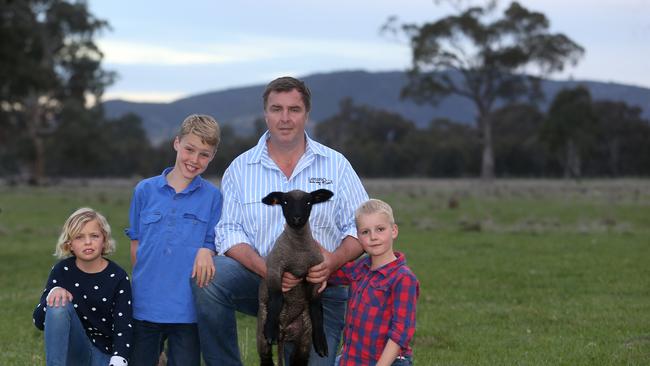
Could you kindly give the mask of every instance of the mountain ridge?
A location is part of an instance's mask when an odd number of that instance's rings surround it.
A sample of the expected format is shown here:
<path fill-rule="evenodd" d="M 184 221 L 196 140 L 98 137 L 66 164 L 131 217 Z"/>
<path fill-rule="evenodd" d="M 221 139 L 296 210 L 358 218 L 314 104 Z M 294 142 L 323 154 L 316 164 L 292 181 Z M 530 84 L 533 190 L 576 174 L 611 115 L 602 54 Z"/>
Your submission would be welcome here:
<path fill-rule="evenodd" d="M 447 96 L 437 106 L 419 105 L 409 100 L 400 100 L 399 95 L 402 87 L 406 82 L 406 74 L 401 71 L 369 72 L 361 70 L 353 70 L 325 73 L 317 73 L 301 77 L 308 85 L 312 93 L 312 110 L 310 114 L 310 121 L 317 123 L 337 113 L 340 101 L 348 96 L 357 105 L 365 105 L 399 114 L 412 121 L 419 127 L 425 127 L 433 118 L 444 118 L 465 123 L 473 123 L 475 112 L 473 104 L 467 100 L 458 96 Z M 103 104 L 107 118 L 117 118 L 129 112 L 141 116 L 146 134 L 153 143 L 159 143 L 174 136 L 181 121 L 189 114 L 198 113 L 213 115 L 222 125 L 231 125 L 237 134 L 245 135 L 253 131 L 254 120 L 263 117 L 262 96 L 265 85 L 256 85 L 230 88 L 202 93 L 182 98 L 168 103 L 134 102 L 119 100 L 107 100 Z M 561 81 L 544 79 L 541 84 L 546 98 L 540 105 L 544 110 L 552 98 L 561 89 L 584 85 L 590 90 L 594 100 L 604 100 L 622 101 L 641 108 L 643 117 L 650 120 L 650 89 L 641 87 L 609 82 L 602 82 L 582 80 L 571 80 Z"/>

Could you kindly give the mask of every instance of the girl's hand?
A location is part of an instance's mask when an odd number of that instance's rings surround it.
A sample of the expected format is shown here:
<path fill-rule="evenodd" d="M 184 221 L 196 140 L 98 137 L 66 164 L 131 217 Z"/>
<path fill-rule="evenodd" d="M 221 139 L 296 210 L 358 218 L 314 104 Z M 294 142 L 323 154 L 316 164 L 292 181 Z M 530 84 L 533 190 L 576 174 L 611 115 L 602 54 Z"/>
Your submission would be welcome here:
<path fill-rule="evenodd" d="M 65 289 L 61 287 L 55 287 L 51 289 L 46 299 L 48 307 L 56 307 L 60 306 L 62 307 L 73 300 L 72 294 Z"/>
<path fill-rule="evenodd" d="M 215 273 L 215 269 L 213 260 L 214 252 L 207 248 L 200 248 L 197 253 L 194 264 L 192 273 L 191 278 L 196 278 L 196 282 L 199 287 L 203 287 L 207 285 L 214 277 Z"/>

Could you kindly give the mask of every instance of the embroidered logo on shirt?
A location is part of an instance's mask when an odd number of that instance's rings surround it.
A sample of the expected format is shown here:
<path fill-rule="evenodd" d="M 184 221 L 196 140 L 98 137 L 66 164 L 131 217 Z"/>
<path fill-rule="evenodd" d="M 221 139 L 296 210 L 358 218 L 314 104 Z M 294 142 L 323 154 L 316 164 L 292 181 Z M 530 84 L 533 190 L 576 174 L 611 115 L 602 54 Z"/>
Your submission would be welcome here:
<path fill-rule="evenodd" d="M 309 178 L 309 183 L 317 184 L 322 185 L 327 185 L 332 184 L 332 180 L 325 178 L 317 178 L 311 177 L 313 178 Z"/>

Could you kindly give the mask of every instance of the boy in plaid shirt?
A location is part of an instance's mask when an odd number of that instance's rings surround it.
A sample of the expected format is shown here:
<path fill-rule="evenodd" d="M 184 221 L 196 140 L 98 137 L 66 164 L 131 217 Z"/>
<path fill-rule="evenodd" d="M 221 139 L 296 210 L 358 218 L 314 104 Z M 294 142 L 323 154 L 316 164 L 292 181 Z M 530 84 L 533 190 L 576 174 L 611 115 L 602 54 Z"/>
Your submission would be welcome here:
<path fill-rule="evenodd" d="M 412 365 L 412 349 L 410 345 L 415 330 L 416 312 L 416 302 L 419 295 L 419 283 L 415 275 L 406 265 L 405 257 L 402 253 L 393 251 L 393 241 L 397 238 L 398 228 L 395 223 L 391 207 L 385 202 L 376 199 L 372 199 L 360 205 L 355 214 L 358 238 L 368 256 L 345 265 L 328 279 L 329 284 L 350 284 L 350 297 L 348 301 L 343 343 L 341 354 L 337 359 L 337 365 L 342 366 L 362 365 L 393 366 Z"/>

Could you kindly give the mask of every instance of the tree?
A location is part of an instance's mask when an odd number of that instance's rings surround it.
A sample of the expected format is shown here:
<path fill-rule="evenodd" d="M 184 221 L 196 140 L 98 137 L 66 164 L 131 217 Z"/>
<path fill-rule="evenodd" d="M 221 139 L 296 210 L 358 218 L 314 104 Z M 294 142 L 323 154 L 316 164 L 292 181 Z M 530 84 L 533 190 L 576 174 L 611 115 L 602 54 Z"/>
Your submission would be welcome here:
<path fill-rule="evenodd" d="M 547 117 L 541 128 L 540 136 L 548 145 L 551 151 L 558 152 L 562 155 L 561 159 L 563 163 L 565 178 L 579 178 L 582 174 L 582 156 L 593 144 L 597 131 L 597 121 L 592 106 L 590 91 L 581 85 L 573 89 L 565 89 L 560 91 L 553 100 L 548 112 Z"/>
<path fill-rule="evenodd" d="M 112 157 L 109 151 L 113 142 L 103 128 L 103 122 L 98 111 L 87 112 L 81 105 L 67 104 L 58 115 L 60 121 L 45 141 L 44 151 L 49 160 L 44 172 L 49 176 L 65 176 L 70 177 L 101 176 L 111 169 L 108 164 L 112 164 Z M 115 156 L 116 161 L 121 157 Z"/>
<path fill-rule="evenodd" d="M 0 38 L 0 108 L 2 128 L 12 126 L 23 134 L 31 152 L 22 157 L 30 163 L 30 180 L 37 185 L 44 178 L 46 137 L 52 133 L 60 122 L 62 111 L 68 106 L 82 112 L 87 110 L 87 105 L 100 99 L 105 87 L 112 82 L 114 74 L 103 70 L 100 65 L 103 55 L 93 41 L 96 34 L 109 26 L 106 21 L 95 18 L 89 11 L 85 1 L 45 0 L 29 0 L 21 1 L 1 0 L 0 5 Z"/>
<path fill-rule="evenodd" d="M 406 143 L 411 148 L 416 148 L 417 152 L 412 155 L 410 160 L 405 161 L 405 164 L 415 164 L 419 165 L 421 160 L 423 165 L 423 175 L 434 177 L 460 177 L 475 176 L 479 171 L 478 153 L 480 150 L 476 130 L 473 126 L 464 123 L 456 122 L 446 119 L 434 119 L 426 129 L 417 131 L 410 136 Z M 415 162 L 413 157 L 418 157 Z"/>
<path fill-rule="evenodd" d="M 548 159 L 544 147 L 539 140 L 538 132 L 545 116 L 534 104 L 515 103 L 500 108 L 491 113 L 489 117 L 495 135 L 500 137 L 494 142 L 495 163 L 495 170 L 499 176 L 534 176 L 542 174 L 545 170 Z"/>
<path fill-rule="evenodd" d="M 400 29 L 409 37 L 412 50 L 412 64 L 407 73 L 409 82 L 402 91 L 402 97 L 410 98 L 419 103 L 437 104 L 443 97 L 454 94 L 467 98 L 475 105 L 477 113 L 476 123 L 481 135 L 482 153 L 481 176 L 486 179 L 494 178 L 494 162 L 492 125 L 488 117 L 500 99 L 511 101 L 524 97 L 535 99 L 540 97 L 540 78 L 529 74 L 534 71 L 542 75 L 562 70 L 567 61 L 575 64 L 584 52 L 583 48 L 563 34 L 553 34 L 549 32 L 549 22 L 544 14 L 527 10 L 517 2 L 513 2 L 504 12 L 501 18 L 491 21 L 489 17 L 493 10 L 493 6 L 471 7 L 458 14 L 446 17 L 434 22 L 421 25 L 403 24 Z M 392 17 L 383 28 L 397 30 Z"/>
<path fill-rule="evenodd" d="M 319 123 L 315 129 L 315 137 L 320 141 L 344 154 L 361 175 L 368 176 L 393 176 L 414 175 L 413 166 L 407 162 L 414 157 L 409 152 L 407 147 L 403 142 L 406 136 L 415 130 L 415 125 L 397 114 L 364 106 L 356 106 L 350 98 L 341 100 L 339 113 Z"/>
<path fill-rule="evenodd" d="M 623 102 L 603 100 L 594 102 L 593 109 L 598 121 L 598 145 L 599 161 L 605 163 L 604 173 L 613 176 L 647 174 L 650 170 L 650 122 L 642 119 L 640 107 L 630 106 Z"/>

